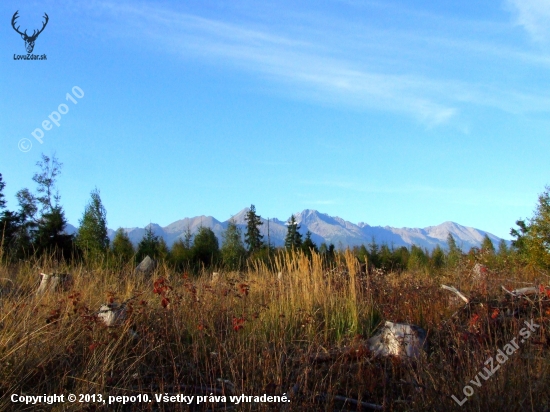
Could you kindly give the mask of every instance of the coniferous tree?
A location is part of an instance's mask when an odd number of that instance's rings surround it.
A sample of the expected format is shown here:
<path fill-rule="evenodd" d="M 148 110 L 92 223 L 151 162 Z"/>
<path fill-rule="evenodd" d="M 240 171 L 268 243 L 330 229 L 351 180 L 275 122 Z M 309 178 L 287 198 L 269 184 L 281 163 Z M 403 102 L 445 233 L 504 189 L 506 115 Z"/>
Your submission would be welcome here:
<path fill-rule="evenodd" d="M 447 256 L 447 265 L 451 267 L 455 267 L 458 263 L 461 255 L 461 252 L 457 245 L 455 240 L 452 234 L 449 231 L 447 238 L 448 253 Z"/>
<path fill-rule="evenodd" d="M 106 211 L 101 201 L 99 190 L 96 188 L 91 194 L 91 201 L 86 205 L 85 209 L 76 238 L 76 243 L 83 252 L 87 258 L 97 258 L 102 255 L 107 251 L 109 244 L 109 239 L 107 235 L 107 228 Z"/>
<path fill-rule="evenodd" d="M 0 217 L 0 228 L 1 232 L 0 236 L 3 236 L 3 248 L 10 258 L 15 259 L 23 259 L 29 256 L 33 252 L 32 241 L 33 229 L 37 228 L 34 216 L 36 212 L 35 200 L 27 189 L 23 189 L 16 194 L 19 204 L 19 211 L 15 212 L 7 210 L 3 211 Z"/>
<path fill-rule="evenodd" d="M 7 227 L 9 238 L 9 248 L 16 251 L 16 255 L 21 257 L 34 253 L 38 255 L 55 253 L 55 259 L 71 258 L 73 250 L 73 236 L 65 233 L 65 228 L 67 223 L 63 209 L 60 203 L 60 196 L 55 182 L 61 171 L 62 165 L 54 155 L 51 159 L 42 153 L 42 158 L 37 164 L 39 172 L 35 173 L 32 180 L 37 184 L 36 195 L 32 193 L 26 188 L 19 191 L 16 195 L 20 210 L 16 213 L 12 212 L 2 213 L 4 234 Z"/>
<path fill-rule="evenodd" d="M 117 261 L 121 263 L 126 263 L 133 259 L 135 252 L 134 247 L 129 238 L 127 234 L 123 228 L 118 228 L 116 232 L 113 240 L 111 244 L 111 251 Z"/>
<path fill-rule="evenodd" d="M 508 263 L 508 259 L 510 256 L 510 252 L 507 243 L 503 238 L 499 242 L 496 257 L 496 261 L 502 268 L 506 267 L 507 263 Z"/>
<path fill-rule="evenodd" d="M 0 217 L 0 246 L 5 254 L 10 258 L 14 259 L 19 258 L 23 258 L 25 255 L 25 250 L 27 250 L 30 245 L 30 239 L 19 237 L 22 233 L 22 226 L 21 217 L 15 212 L 4 210 Z"/>
<path fill-rule="evenodd" d="M 186 249 L 190 250 L 192 247 L 193 239 L 193 235 L 190 228 L 189 223 L 183 235 L 183 244 Z"/>
<path fill-rule="evenodd" d="M 170 256 L 170 251 L 165 241 L 162 237 L 159 237 L 159 240 L 157 248 L 157 258 L 161 260 L 168 260 Z"/>
<path fill-rule="evenodd" d="M 318 252 L 318 250 L 317 246 L 313 241 L 311 238 L 312 233 L 308 230 L 306 233 L 306 237 L 302 244 L 302 249 L 307 256 L 311 256 L 312 252 L 312 251 L 316 253 Z"/>
<path fill-rule="evenodd" d="M 519 229 L 512 228 L 509 233 L 515 238 L 512 242 L 512 246 L 515 250 L 520 256 L 525 255 L 527 251 L 526 239 L 530 228 L 528 224 L 523 220 L 517 220 L 516 223 Z"/>
<path fill-rule="evenodd" d="M 327 245 L 324 241 L 320 246 L 319 248 L 319 252 L 326 262 L 329 264 L 333 263 L 335 260 L 335 248 L 334 244 Z"/>
<path fill-rule="evenodd" d="M 246 214 L 245 220 L 247 225 L 245 235 L 245 242 L 247 246 L 249 254 L 252 254 L 259 251 L 263 245 L 263 236 L 260 232 L 260 227 L 263 223 L 261 220 L 261 216 L 257 215 L 256 210 L 254 205 L 252 204 L 249 210 Z"/>
<path fill-rule="evenodd" d="M 435 245 L 437 246 L 432 250 L 431 257 L 431 263 L 433 268 L 438 271 L 438 270 L 442 269 L 445 263 L 445 255 L 443 251 L 439 245 Z"/>
<path fill-rule="evenodd" d="M 1 173 L 0 175 L 0 248 L 3 248 L 0 252 L 0 257 L 3 253 L 7 253 L 8 257 L 14 258 L 18 258 L 17 235 L 18 231 L 20 228 L 21 220 L 19 214 L 6 209 L 6 200 L 3 191 L 5 187 L 5 181 L 4 183 Z"/>
<path fill-rule="evenodd" d="M 193 259 L 192 244 L 189 237 L 189 241 L 180 238 L 173 244 L 170 253 L 170 257 L 171 261 L 178 269 L 189 268 L 190 265 Z"/>
<path fill-rule="evenodd" d="M 159 247 L 160 243 L 159 236 L 155 235 L 153 232 L 151 225 L 149 225 L 145 230 L 144 236 L 141 240 L 138 245 L 137 252 L 137 258 L 138 262 L 142 261 L 147 255 L 152 259 L 157 259 L 159 256 Z"/>
<path fill-rule="evenodd" d="M 391 269 L 392 265 L 392 253 L 388 245 L 386 244 L 382 244 L 379 249 L 378 255 L 379 259 L 380 268 L 381 268 L 387 271 Z"/>
<path fill-rule="evenodd" d="M 395 263 L 395 268 L 402 270 L 406 269 L 408 267 L 408 263 L 410 255 L 410 252 L 408 248 L 404 246 L 401 247 L 393 251 L 392 255 Z"/>
<path fill-rule="evenodd" d="M 487 234 L 485 234 L 484 238 L 481 245 L 481 251 L 488 254 L 493 255 L 494 255 L 495 251 L 494 245 L 493 244 L 491 240 Z"/>
<path fill-rule="evenodd" d="M 508 256 L 509 252 L 508 246 L 505 240 L 503 239 L 502 238 L 499 242 L 497 254 L 498 254 L 500 258 L 505 258 Z"/>
<path fill-rule="evenodd" d="M 246 255 L 246 250 L 243 243 L 241 231 L 234 220 L 230 218 L 227 228 L 223 234 L 223 241 L 221 249 L 221 254 L 224 265 L 231 270 L 239 270 L 243 263 Z"/>
<path fill-rule="evenodd" d="M 58 206 L 54 206 L 52 210 L 42 213 L 38 226 L 34 235 L 34 245 L 36 252 L 40 255 L 46 254 L 55 256 L 59 260 L 63 258 L 67 259 L 72 256 L 72 243 L 73 237 L 63 232 L 67 222 L 62 208 Z"/>
<path fill-rule="evenodd" d="M 285 248 L 290 251 L 291 250 L 296 250 L 301 248 L 302 244 L 302 236 L 299 232 L 300 227 L 297 223 L 293 214 L 289 219 L 287 223 L 287 234 L 285 238 Z"/>
<path fill-rule="evenodd" d="M 5 187 L 5 183 L 3 180 L 2 174 L 0 172 L 0 212 L 2 212 L 6 207 L 6 202 L 5 197 L 3 191 Z"/>
<path fill-rule="evenodd" d="M 368 246 L 368 259 L 369 261 L 374 267 L 379 268 L 381 267 L 380 256 L 379 251 L 380 251 L 379 247 L 376 242 L 374 237 L 372 237 L 371 241 Z"/>
<path fill-rule="evenodd" d="M 408 262 L 408 270 L 419 270 L 427 267 L 429 261 L 428 257 L 423 249 L 415 245 L 411 246 L 411 250 Z"/>
<path fill-rule="evenodd" d="M 364 244 L 360 244 L 362 245 L 359 247 L 356 255 L 360 262 L 364 264 L 364 263 L 368 263 L 368 253 L 367 249 Z"/>
<path fill-rule="evenodd" d="M 218 262 L 219 258 L 219 243 L 213 231 L 209 228 L 201 226 L 195 236 L 192 251 L 193 249 L 193 255 L 196 263 L 203 264 L 209 266 Z"/>
<path fill-rule="evenodd" d="M 546 270 L 550 269 L 550 186 L 547 186 L 545 190 L 539 197 L 538 204 L 533 217 L 529 220 L 529 224 L 525 225 L 525 231 L 522 235 L 520 245 L 523 249 L 523 254 L 528 263 L 538 266 Z"/>

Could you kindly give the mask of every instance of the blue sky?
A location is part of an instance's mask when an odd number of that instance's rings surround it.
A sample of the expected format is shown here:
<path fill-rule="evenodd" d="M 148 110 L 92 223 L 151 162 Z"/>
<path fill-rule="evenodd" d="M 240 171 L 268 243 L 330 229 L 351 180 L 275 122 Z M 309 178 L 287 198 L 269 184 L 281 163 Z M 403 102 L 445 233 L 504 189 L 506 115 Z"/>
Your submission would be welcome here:
<path fill-rule="evenodd" d="M 0 5 L 0 172 L 4 177 L 9 208 L 16 209 L 15 192 L 24 187 L 35 188 L 31 179 L 41 154 L 56 155 L 64 165 L 58 185 L 68 220 L 77 225 L 94 186 L 100 189 L 110 228 L 144 226 L 150 222 L 166 225 L 186 216 L 211 215 L 223 221 L 252 203 L 263 217 L 285 218 L 307 208 L 374 225 L 424 227 L 450 220 L 506 237 L 517 218 L 531 217 L 539 195 L 550 182 L 550 0 L 464 1 L 460 2 L 327 0 L 320 1 L 19 1 L 5 0 Z M 20 30 L 40 28 L 44 11 L 50 21 L 37 40 L 33 54 L 47 54 L 47 61 L 14 61 L 13 54 L 25 54 L 24 43 L 9 23 L 18 9 Z M 56 127 L 44 132 L 42 145 L 30 134 L 62 104 L 69 106 Z M 76 105 L 65 98 L 75 85 L 85 92 Z M 23 152 L 17 147 L 22 138 L 33 144 L 31 151 Z"/>

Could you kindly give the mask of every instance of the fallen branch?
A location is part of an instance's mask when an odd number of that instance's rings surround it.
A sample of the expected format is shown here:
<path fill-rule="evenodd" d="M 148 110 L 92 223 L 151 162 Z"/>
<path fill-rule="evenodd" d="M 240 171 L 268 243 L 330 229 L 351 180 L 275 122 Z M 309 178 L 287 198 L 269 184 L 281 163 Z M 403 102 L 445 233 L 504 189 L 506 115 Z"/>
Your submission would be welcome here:
<path fill-rule="evenodd" d="M 441 285 L 441 288 L 452 292 L 458 296 L 460 298 L 466 303 L 469 303 L 469 299 L 454 287 L 451 286 Z"/>
<path fill-rule="evenodd" d="M 509 291 L 503 286 L 500 287 L 506 292 L 516 297 L 520 296 L 535 295 L 540 293 L 540 292 L 539 288 L 535 287 L 528 287 L 512 290 L 514 291 Z"/>

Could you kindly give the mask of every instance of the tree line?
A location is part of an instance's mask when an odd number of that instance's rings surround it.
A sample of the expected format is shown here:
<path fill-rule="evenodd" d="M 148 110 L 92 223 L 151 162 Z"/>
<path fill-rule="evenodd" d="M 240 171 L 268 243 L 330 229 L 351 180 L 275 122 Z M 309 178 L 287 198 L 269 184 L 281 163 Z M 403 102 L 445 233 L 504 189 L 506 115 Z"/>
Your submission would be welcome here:
<path fill-rule="evenodd" d="M 254 205 L 246 212 L 244 233 L 234 220 L 230 219 L 226 229 L 222 234 L 221 246 L 212 229 L 202 226 L 193 234 L 188 226 L 182 237 L 169 248 L 162 237 L 155 235 L 151 227 L 147 227 L 144 236 L 135 248 L 124 229 L 118 228 L 111 243 L 108 236 L 106 211 L 97 188 L 91 191 L 90 200 L 86 205 L 76 234 L 70 235 L 65 232 L 67 223 L 57 187 L 57 179 L 61 172 L 62 165 L 57 158 L 43 155 L 37 163 L 38 171 L 31 177 L 36 186 L 34 192 L 25 187 L 17 192 L 18 211 L 8 210 L 3 191 L 6 185 L 0 173 L 0 258 L 14 261 L 45 256 L 61 260 L 79 260 L 120 264 L 139 262 L 146 256 L 192 271 L 207 267 L 223 267 L 230 270 L 240 270 L 251 259 L 260 259 L 269 264 L 271 255 L 278 252 L 302 253 L 310 257 L 313 252 L 321 254 L 327 263 L 334 262 L 336 252 L 334 244 L 316 245 L 309 230 L 303 235 L 293 214 L 287 221 L 287 234 L 282 248 L 276 248 L 260 233 L 263 222 Z M 511 229 L 511 235 L 515 238 L 510 249 L 503 239 L 496 248 L 486 234 L 480 248 L 473 248 L 465 255 L 458 246 L 452 235 L 448 234 L 446 250 L 437 245 L 432 251 L 413 245 L 409 248 L 376 244 L 374 239 L 367 245 L 355 246 L 352 250 L 359 261 L 371 268 L 377 268 L 386 271 L 421 270 L 435 273 L 445 268 L 455 266 L 464 256 L 479 260 L 481 256 L 488 263 L 503 264 L 513 259 L 536 268 L 550 269 L 550 187 L 539 196 L 539 202 L 532 218 L 516 221 L 517 229 Z"/>

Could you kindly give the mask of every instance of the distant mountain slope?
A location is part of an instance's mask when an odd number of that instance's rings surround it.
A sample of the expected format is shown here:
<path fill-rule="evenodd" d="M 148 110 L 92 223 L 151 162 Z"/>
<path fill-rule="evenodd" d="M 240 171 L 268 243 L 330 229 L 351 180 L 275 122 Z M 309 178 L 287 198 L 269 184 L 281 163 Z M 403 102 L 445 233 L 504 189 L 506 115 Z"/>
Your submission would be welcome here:
<path fill-rule="evenodd" d="M 479 247 L 486 233 L 496 247 L 500 241 L 498 237 L 482 230 L 463 226 L 453 222 L 445 222 L 439 225 L 422 228 L 400 228 L 372 226 L 362 222 L 355 224 L 338 217 L 333 217 L 315 210 L 307 209 L 295 214 L 296 220 L 300 227 L 300 232 L 304 235 L 309 230 L 312 234 L 313 241 L 318 245 L 324 242 L 328 244 L 332 243 L 338 248 L 342 248 L 369 244 L 374 240 L 378 244 L 385 244 L 396 247 L 416 245 L 431 250 L 438 245 L 445 248 L 448 234 L 452 234 L 456 241 L 457 245 L 466 251 L 475 246 Z M 212 229 L 218 238 L 221 246 L 223 232 L 227 227 L 228 221 L 221 222 L 210 216 L 199 216 L 191 218 L 186 218 L 176 221 L 165 227 L 153 223 L 143 228 L 134 227 L 124 229 L 132 242 L 137 245 L 144 235 L 146 228 L 150 226 L 155 234 L 162 237 L 170 247 L 178 239 L 183 237 L 188 226 L 192 233 L 196 233 L 201 225 Z M 272 245 L 282 247 L 287 230 L 286 221 L 274 218 L 269 220 L 269 239 Z M 246 226 L 245 216 L 249 208 L 245 208 L 232 217 L 244 232 Z M 260 231 L 264 236 L 264 241 L 268 241 L 268 221 L 262 217 L 263 224 Z M 66 233 L 74 233 L 77 229 L 71 225 L 67 225 Z M 112 240 L 115 234 L 114 230 L 109 229 L 109 236 Z"/>

